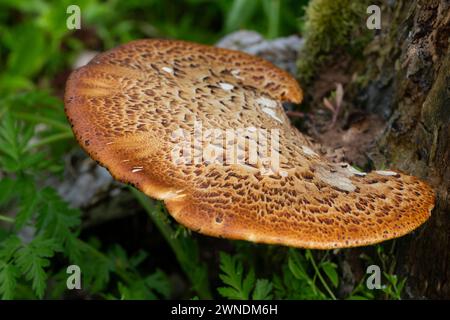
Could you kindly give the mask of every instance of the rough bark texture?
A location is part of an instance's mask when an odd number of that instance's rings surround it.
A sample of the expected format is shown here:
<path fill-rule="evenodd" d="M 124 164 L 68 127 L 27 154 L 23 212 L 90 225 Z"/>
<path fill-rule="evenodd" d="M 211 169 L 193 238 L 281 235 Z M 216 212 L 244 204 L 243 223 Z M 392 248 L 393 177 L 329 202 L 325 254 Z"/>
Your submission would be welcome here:
<path fill-rule="evenodd" d="M 361 99 L 367 110 L 383 116 L 389 122 L 378 144 L 377 151 L 371 155 L 374 162 L 378 168 L 386 163 L 399 169 L 422 178 L 433 186 L 437 196 L 436 206 L 429 221 L 411 236 L 400 239 L 397 244 L 397 273 L 408 277 L 407 296 L 414 298 L 450 298 L 450 107 L 450 53 L 449 46 L 450 24 L 450 0 L 406 0 L 402 1 L 391 1 L 382 10 L 383 28 L 369 48 L 371 63 L 365 73 L 370 80 L 367 89 Z"/>

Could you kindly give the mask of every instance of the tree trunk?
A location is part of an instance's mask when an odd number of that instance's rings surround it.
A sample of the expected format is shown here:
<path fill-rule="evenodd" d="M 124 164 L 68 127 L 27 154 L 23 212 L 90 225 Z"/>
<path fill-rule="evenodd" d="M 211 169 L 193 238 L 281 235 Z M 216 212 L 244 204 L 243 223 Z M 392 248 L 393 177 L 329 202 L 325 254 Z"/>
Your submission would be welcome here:
<path fill-rule="evenodd" d="M 411 236 L 402 238 L 397 243 L 397 273 L 408 277 L 407 296 L 414 298 L 450 298 L 450 103 L 450 51 L 449 47 L 450 25 L 450 0 L 397 0 L 382 8 L 382 28 L 369 47 L 370 55 L 365 73 L 370 81 L 361 100 L 367 110 L 381 115 L 388 120 L 388 125 L 377 145 L 377 149 L 372 158 L 377 168 L 387 164 L 423 179 L 433 186 L 436 193 L 436 205 L 428 222 Z"/>

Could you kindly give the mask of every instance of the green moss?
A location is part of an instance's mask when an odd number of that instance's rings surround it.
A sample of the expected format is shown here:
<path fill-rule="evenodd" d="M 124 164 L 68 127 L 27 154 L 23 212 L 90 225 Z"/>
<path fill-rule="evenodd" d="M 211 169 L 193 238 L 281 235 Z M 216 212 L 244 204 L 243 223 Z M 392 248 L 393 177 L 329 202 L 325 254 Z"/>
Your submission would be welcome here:
<path fill-rule="evenodd" d="M 313 77 L 317 69 L 327 62 L 331 60 L 335 53 L 340 53 L 345 52 L 354 57 L 360 56 L 372 33 L 366 27 L 366 21 L 367 15 L 366 10 L 369 4 L 369 0 L 351 1 L 353 0 L 312 0 L 309 4 L 306 11 L 305 34 L 305 44 L 300 54 L 298 62 L 298 69 L 300 78 L 305 82 L 309 82 Z"/>

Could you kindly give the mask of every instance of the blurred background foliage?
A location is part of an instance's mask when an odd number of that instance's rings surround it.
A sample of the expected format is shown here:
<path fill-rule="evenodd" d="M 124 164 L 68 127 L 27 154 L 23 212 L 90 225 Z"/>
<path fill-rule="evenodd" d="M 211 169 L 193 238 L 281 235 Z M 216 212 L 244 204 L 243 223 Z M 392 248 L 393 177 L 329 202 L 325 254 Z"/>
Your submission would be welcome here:
<path fill-rule="evenodd" d="M 67 68 L 82 49 L 104 50 L 134 39 L 160 37 L 181 39 L 212 44 L 222 36 L 238 29 L 248 29 L 255 30 L 269 38 L 298 33 L 302 24 L 300 18 L 308 1 L 304 0 L 237 0 L 233 1 L 223 0 L 181 0 L 170 1 L 150 0 L 146 1 L 132 0 L 127 1 L 113 0 L 108 1 L 92 0 L 73 1 L 69 0 L 55 1 L 33 0 L 0 0 L 1 43 L 0 58 L 4 67 L 0 84 L 0 90 L 30 89 L 36 86 L 33 80 L 39 74 L 38 84 L 44 87 L 51 83 L 46 83 L 62 69 Z M 67 7 L 76 3 L 81 8 L 82 18 L 82 29 L 74 32 L 66 28 Z"/>
<path fill-rule="evenodd" d="M 270 38 L 299 32 L 306 0 L 256 0 L 252 1 L 204 0 L 167 1 L 153 0 L 144 1 L 134 0 L 127 1 L 73 0 L 52 1 L 36 0 L 0 0 L 0 103 L 5 107 L 11 108 L 18 117 L 38 124 L 42 120 L 53 125 L 45 128 L 39 134 L 41 138 L 70 139 L 70 131 L 64 115 L 61 98 L 64 90 L 65 80 L 72 69 L 73 63 L 81 52 L 88 50 L 102 51 L 134 39 L 159 37 L 181 39 L 213 44 L 225 34 L 242 28 L 255 30 Z M 80 30 L 70 30 L 66 27 L 67 9 L 73 3 L 81 8 L 82 21 Z"/>
<path fill-rule="evenodd" d="M 366 289 L 364 278 L 345 294 L 339 294 L 343 275 L 336 262 L 336 256 L 332 251 L 315 254 L 311 251 L 202 238 L 173 223 L 160 203 L 151 200 L 132 190 L 143 209 L 155 223 L 165 244 L 155 253 L 144 245 L 129 251 L 118 236 L 103 237 L 84 233 L 82 226 L 82 213 L 77 209 L 70 208 L 54 189 L 46 184 L 49 177 L 63 178 L 65 156 L 76 144 L 64 114 L 63 97 L 65 82 L 77 57 L 85 50 L 102 51 L 133 39 L 159 37 L 180 39 L 212 44 L 228 33 L 241 29 L 256 30 L 267 38 L 303 33 L 305 7 L 309 0 L 178 0 L 170 1 L 154 0 L 102 1 L 98 0 L 60 1 L 28 0 L 0 0 L 0 295 L 1 299 L 24 298 L 94 298 L 117 299 L 199 298 L 268 299 L 324 299 L 349 298 L 353 299 L 400 298 L 404 280 L 385 273 L 386 285 L 378 293 Z M 70 264 L 80 265 L 83 275 L 83 291 L 76 293 L 68 292 L 66 286 L 66 267 Z M 74 4 L 80 6 L 82 15 L 81 30 L 67 30 L 67 7 Z M 391 263 L 388 250 L 378 245 L 376 255 L 389 271 Z M 153 232 L 144 237 L 156 237 Z M 366 257 L 367 263 L 374 262 Z"/>

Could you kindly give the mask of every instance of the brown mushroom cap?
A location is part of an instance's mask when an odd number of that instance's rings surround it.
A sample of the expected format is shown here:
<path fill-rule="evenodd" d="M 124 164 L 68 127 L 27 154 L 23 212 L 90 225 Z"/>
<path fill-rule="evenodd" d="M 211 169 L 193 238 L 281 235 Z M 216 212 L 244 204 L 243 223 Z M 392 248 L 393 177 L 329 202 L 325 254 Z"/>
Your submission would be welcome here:
<path fill-rule="evenodd" d="M 161 40 L 141 40 L 129 43 L 98 56 L 87 65 L 73 72 L 67 83 L 65 98 L 66 113 L 79 143 L 94 159 L 107 168 L 116 179 L 133 185 L 149 196 L 164 201 L 170 213 L 177 221 L 193 230 L 207 235 L 307 248 L 325 249 L 366 245 L 401 236 L 413 230 L 427 220 L 434 205 L 434 193 L 428 185 L 414 177 L 391 171 L 360 173 L 347 164 L 334 164 L 315 153 L 309 140 L 290 124 L 282 108 L 282 101 L 301 102 L 302 90 L 291 76 L 262 59 L 239 52 L 179 41 Z M 279 130 L 279 146 L 274 149 L 279 157 L 280 174 L 270 168 L 263 158 L 252 164 L 204 162 L 174 163 L 172 153 L 178 142 L 173 139 L 173 133 L 179 129 L 188 134 L 195 135 L 196 123 L 201 122 L 203 132 L 208 129 L 222 129 L 256 128 L 264 130 Z M 248 151 L 248 142 L 254 139 L 245 133 L 233 140 L 241 149 Z M 213 146 L 214 141 L 201 134 L 201 147 Z"/>

